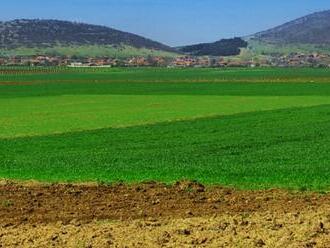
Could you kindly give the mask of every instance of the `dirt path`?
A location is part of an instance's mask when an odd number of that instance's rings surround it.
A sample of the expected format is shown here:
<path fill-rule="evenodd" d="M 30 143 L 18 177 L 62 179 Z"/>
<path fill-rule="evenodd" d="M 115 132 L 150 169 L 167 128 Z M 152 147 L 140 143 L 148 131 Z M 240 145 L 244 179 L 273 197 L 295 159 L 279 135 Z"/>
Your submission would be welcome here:
<path fill-rule="evenodd" d="M 130 186 L 124 185 L 103 186 L 99 185 L 64 185 L 18 184 L 11 182 L 1 182 L 0 187 L 0 247 L 330 247 L 330 194 L 306 193 L 297 193 L 278 190 L 260 191 L 241 191 L 218 187 L 206 188 L 198 183 L 181 182 L 171 186 L 155 183 L 148 183 Z"/>

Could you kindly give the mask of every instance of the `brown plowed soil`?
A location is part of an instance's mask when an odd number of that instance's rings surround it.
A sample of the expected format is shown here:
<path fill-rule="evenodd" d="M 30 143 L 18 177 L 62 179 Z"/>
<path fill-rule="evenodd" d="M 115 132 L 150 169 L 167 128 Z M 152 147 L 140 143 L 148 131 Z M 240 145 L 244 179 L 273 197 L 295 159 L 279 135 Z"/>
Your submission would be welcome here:
<path fill-rule="evenodd" d="M 147 183 L 135 185 L 126 185 L 120 184 L 109 186 L 98 185 L 38 184 L 28 183 L 22 184 L 5 181 L 0 184 L 0 247 L 330 247 L 330 194 L 289 192 L 280 190 L 256 191 L 243 191 L 217 187 L 208 187 L 192 182 L 180 182 L 172 186 L 156 183 Z"/>

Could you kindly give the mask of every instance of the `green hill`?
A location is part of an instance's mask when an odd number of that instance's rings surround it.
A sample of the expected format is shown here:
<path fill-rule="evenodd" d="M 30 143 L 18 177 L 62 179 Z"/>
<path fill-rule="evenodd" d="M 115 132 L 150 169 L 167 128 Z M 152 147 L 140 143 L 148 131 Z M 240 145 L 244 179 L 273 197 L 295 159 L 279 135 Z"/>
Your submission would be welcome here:
<path fill-rule="evenodd" d="M 250 50 L 257 54 L 286 54 L 294 52 L 311 53 L 317 52 L 330 54 L 330 10 L 315 13 L 300 18 L 271 29 L 257 33 L 249 37 L 245 38 L 248 41 Z"/>
<path fill-rule="evenodd" d="M 155 41 L 133 34 L 102 26 L 55 20 L 29 20 L 24 19 L 5 22 L 0 22 L 0 55 L 4 56 L 21 55 L 34 55 L 38 54 L 49 55 L 66 55 L 89 56 L 114 56 L 119 57 L 143 55 L 157 55 L 172 56 L 177 52 L 170 47 Z"/>

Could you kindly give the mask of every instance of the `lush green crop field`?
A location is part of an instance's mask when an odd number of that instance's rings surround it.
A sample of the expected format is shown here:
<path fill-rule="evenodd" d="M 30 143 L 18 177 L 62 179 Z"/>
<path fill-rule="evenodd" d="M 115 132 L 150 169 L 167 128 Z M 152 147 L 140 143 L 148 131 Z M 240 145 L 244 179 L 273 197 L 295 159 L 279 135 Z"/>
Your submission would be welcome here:
<path fill-rule="evenodd" d="M 148 180 L 171 182 L 182 179 L 191 179 L 210 184 L 220 184 L 246 188 L 263 188 L 276 187 L 326 190 L 330 188 L 330 70 L 322 69 L 124 69 L 61 69 L 1 68 L 0 76 L 0 177 L 14 179 L 33 179 L 45 181 L 98 181 L 111 182 L 121 180 L 128 182 Z"/>

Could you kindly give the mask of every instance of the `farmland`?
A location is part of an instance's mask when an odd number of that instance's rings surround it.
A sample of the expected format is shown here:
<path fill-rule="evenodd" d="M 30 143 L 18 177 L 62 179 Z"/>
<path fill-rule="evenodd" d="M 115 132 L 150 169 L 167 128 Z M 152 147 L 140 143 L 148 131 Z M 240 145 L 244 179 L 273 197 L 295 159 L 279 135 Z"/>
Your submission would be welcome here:
<path fill-rule="evenodd" d="M 330 71 L 323 69 L 151 69 L 111 69 L 79 68 L 62 69 L 48 68 L 28 70 L 14 68 L 3 70 L 0 83 L 0 149 L 1 165 L 0 178 L 63 182 L 79 182 L 94 181 L 107 183 L 122 181 L 130 183 L 153 180 L 170 183 L 183 179 L 196 180 L 206 184 L 219 184 L 241 188 L 258 189 L 276 187 L 298 189 L 325 190 L 329 188 L 329 154 L 327 148 L 330 142 L 329 125 L 330 83 Z"/>
<path fill-rule="evenodd" d="M 295 247 L 325 247 L 329 242 L 329 226 L 330 152 L 330 73 L 329 69 L 293 68 L 218 69 L 120 68 L 2 67 L 0 71 L 0 222 L 0 246 L 9 247 L 93 247 L 279 247 L 291 245 Z"/>

